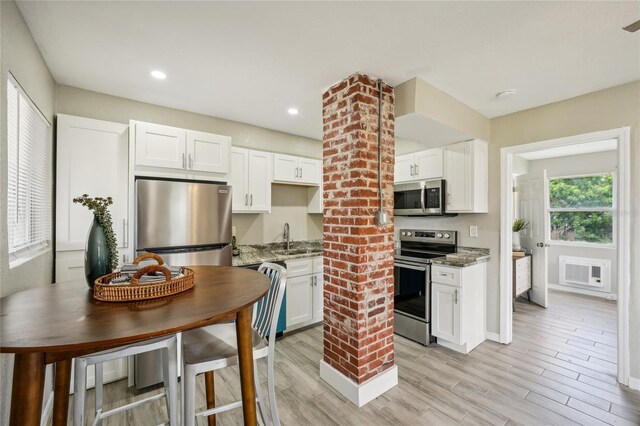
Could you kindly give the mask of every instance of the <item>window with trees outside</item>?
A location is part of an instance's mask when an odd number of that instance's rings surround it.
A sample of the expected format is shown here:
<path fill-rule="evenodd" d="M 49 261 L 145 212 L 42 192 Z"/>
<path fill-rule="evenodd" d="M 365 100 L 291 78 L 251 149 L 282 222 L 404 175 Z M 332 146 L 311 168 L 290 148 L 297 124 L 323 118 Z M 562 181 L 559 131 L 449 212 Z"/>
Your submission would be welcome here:
<path fill-rule="evenodd" d="M 612 173 L 601 174 L 571 177 L 550 178 L 548 183 L 549 205 L 549 235 L 551 241 L 577 242 L 604 245 L 614 245 L 614 212 L 615 206 L 614 177 Z"/>

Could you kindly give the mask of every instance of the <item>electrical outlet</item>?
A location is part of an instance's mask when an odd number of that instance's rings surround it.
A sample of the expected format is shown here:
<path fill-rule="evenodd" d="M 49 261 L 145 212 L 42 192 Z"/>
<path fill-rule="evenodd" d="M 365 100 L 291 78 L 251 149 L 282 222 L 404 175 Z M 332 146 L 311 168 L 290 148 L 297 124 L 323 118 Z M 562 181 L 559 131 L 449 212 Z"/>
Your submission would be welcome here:
<path fill-rule="evenodd" d="M 469 229 L 469 233 L 470 237 L 478 237 L 478 227 L 476 226 L 470 226 Z"/>

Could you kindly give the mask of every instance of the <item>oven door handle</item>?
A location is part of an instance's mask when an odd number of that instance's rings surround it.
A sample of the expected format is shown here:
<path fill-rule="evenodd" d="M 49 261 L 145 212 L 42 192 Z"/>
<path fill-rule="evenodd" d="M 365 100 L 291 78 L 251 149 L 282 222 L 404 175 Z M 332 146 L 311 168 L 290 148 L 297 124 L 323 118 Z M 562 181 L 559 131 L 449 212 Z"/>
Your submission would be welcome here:
<path fill-rule="evenodd" d="M 425 198 L 426 187 L 424 186 L 422 186 L 421 190 L 421 194 L 420 198 L 421 202 L 421 206 L 423 213 L 426 213 Z"/>
<path fill-rule="evenodd" d="M 409 264 L 396 261 L 394 265 L 403 268 L 405 268 L 420 271 L 425 271 L 426 273 L 427 268 L 423 266 L 416 266 Z"/>

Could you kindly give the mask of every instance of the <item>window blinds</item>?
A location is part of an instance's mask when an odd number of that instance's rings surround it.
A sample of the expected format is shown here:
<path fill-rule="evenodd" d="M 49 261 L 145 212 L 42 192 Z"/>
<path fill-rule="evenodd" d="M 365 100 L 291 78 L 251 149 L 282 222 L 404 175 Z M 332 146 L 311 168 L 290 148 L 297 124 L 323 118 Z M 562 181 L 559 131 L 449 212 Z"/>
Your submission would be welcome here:
<path fill-rule="evenodd" d="M 49 124 L 14 80 L 10 77 L 7 82 L 7 128 L 8 150 L 8 198 L 7 202 L 8 240 L 9 254 L 14 257 L 27 250 L 47 246 L 51 237 L 51 199 L 52 177 L 49 159 L 51 158 L 48 131 Z"/>

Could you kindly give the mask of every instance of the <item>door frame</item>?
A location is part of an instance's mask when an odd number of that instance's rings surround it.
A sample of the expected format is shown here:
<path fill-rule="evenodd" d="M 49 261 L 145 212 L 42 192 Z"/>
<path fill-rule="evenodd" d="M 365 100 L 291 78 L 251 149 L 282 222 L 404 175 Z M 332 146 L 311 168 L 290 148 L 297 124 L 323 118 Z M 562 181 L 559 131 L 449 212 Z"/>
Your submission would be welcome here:
<path fill-rule="evenodd" d="M 630 360 L 629 347 L 629 310 L 630 272 L 630 225 L 629 214 L 631 205 L 630 184 L 630 127 L 613 129 L 548 140 L 501 148 L 500 153 L 501 168 L 500 199 L 501 218 L 500 237 L 500 343 L 507 344 L 511 342 L 513 337 L 512 292 L 512 238 L 511 225 L 513 221 L 512 163 L 513 155 L 561 146 L 567 146 L 607 139 L 617 139 L 617 180 L 616 184 L 617 198 L 616 218 L 617 222 L 617 257 L 618 278 L 617 301 L 617 380 L 628 387 L 630 374 L 629 367 Z"/>

